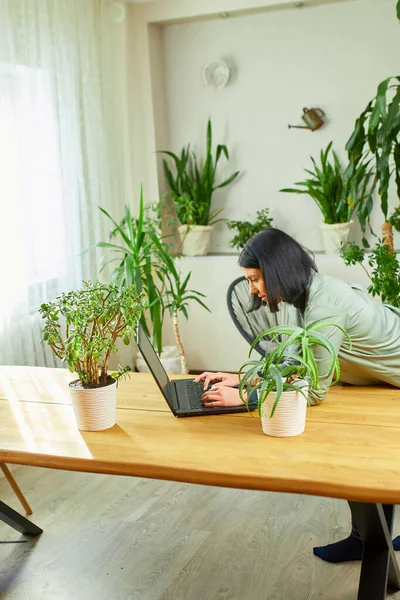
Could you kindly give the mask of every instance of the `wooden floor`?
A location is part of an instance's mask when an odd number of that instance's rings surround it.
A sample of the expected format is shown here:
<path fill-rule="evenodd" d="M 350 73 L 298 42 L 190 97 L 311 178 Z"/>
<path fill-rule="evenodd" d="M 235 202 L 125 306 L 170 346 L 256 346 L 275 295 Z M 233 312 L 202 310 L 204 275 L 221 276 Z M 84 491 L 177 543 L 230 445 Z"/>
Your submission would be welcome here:
<path fill-rule="evenodd" d="M 12 469 L 34 512 L 32 520 L 46 530 L 36 542 L 0 544 L 0 598 L 10 600 L 309 600 L 355 600 L 360 564 L 328 565 L 313 556 L 311 547 L 340 539 L 349 532 L 349 511 L 346 502 L 304 496 L 224 489 L 122 477 L 75 473 L 27 467 L 17 467 Z M 0 498 L 20 512 L 20 506 L 4 478 L 0 482 Z M 0 523 L 0 540 L 4 542 L 27 539 Z M 400 599 L 400 593 L 390 597 Z"/>

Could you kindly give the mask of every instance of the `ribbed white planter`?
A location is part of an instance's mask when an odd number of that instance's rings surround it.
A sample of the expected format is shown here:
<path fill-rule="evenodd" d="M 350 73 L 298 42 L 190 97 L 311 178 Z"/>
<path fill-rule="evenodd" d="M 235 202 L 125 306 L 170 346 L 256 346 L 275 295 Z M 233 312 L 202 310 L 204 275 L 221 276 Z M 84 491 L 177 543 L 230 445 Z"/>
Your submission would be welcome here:
<path fill-rule="evenodd" d="M 354 221 L 352 220 L 347 223 L 327 224 L 323 222 L 320 225 L 323 245 L 326 253 L 335 253 L 339 251 L 342 244 L 348 241 L 353 227 Z"/>
<path fill-rule="evenodd" d="M 115 380 L 108 385 L 93 389 L 84 389 L 80 384 L 79 380 L 75 380 L 69 384 L 72 401 L 76 419 L 79 430 L 86 431 L 99 431 L 111 428 L 116 424 L 116 390 L 117 384 Z"/>
<path fill-rule="evenodd" d="M 161 353 L 160 360 L 165 370 L 169 374 L 179 374 L 182 372 L 181 365 L 181 361 L 179 351 L 176 346 L 164 346 Z M 138 352 L 136 360 L 136 367 L 138 371 L 144 373 L 148 373 L 149 369 L 141 353 Z"/>
<path fill-rule="evenodd" d="M 182 244 L 182 255 L 187 256 L 202 256 L 207 255 L 209 250 L 211 237 L 211 233 L 213 229 L 212 225 L 205 226 L 195 225 L 180 225 L 178 229 Z"/>
<path fill-rule="evenodd" d="M 262 406 L 262 414 L 261 419 L 263 432 L 269 436 L 278 437 L 288 437 L 300 435 L 304 432 L 305 428 L 307 401 L 305 397 L 298 391 L 288 391 L 282 393 L 273 417 L 269 417 L 276 397 L 276 393 L 270 393 Z M 308 388 L 304 387 L 303 391 L 306 397 Z"/>

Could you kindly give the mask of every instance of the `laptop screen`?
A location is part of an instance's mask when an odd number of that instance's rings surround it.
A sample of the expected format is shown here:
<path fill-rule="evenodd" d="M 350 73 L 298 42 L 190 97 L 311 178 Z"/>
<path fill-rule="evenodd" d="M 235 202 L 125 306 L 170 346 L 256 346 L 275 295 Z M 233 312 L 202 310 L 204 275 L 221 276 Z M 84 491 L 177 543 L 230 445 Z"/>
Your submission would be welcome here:
<path fill-rule="evenodd" d="M 170 387 L 170 380 L 163 366 L 151 343 L 143 329 L 142 325 L 139 323 L 137 334 L 137 344 L 153 376 L 171 408 L 173 408 L 172 400 L 170 396 L 171 392 Z"/>

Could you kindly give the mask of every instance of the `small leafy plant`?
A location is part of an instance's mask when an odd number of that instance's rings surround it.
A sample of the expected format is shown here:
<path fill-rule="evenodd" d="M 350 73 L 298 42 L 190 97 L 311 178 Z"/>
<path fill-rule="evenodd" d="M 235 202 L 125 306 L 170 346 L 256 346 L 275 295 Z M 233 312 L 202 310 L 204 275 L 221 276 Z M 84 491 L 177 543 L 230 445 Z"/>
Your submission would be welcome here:
<path fill-rule="evenodd" d="M 317 320 L 302 328 L 297 326 L 283 325 L 276 326 L 260 334 L 253 342 L 249 353 L 249 357 L 257 343 L 266 336 L 270 338 L 274 348 L 271 352 L 267 352 L 265 356 L 257 360 L 249 360 L 240 368 L 239 375 L 240 382 L 239 389 L 240 396 L 244 402 L 246 394 L 248 399 L 254 391 L 258 391 L 258 409 L 261 416 L 262 406 L 269 394 L 276 393 L 276 395 L 270 416 L 273 416 L 284 391 L 298 391 L 305 396 L 301 383 L 306 380 L 309 390 L 320 390 L 320 380 L 329 378 L 335 372 L 335 384 L 340 378 L 340 367 L 337 353 L 333 344 L 320 330 L 325 327 L 336 327 L 342 331 L 351 344 L 348 334 L 337 324 L 329 321 L 330 317 L 326 317 L 329 320 Z M 324 348 L 332 358 L 327 374 L 320 376 L 312 348 L 317 346 Z M 286 341 L 279 341 L 281 335 L 287 336 Z"/>
<path fill-rule="evenodd" d="M 112 353 L 117 352 L 116 341 L 122 337 L 124 344 L 129 344 L 131 337 L 135 334 L 142 311 L 141 296 L 136 293 L 135 287 L 131 285 L 120 291 L 116 285 L 106 285 L 99 283 L 84 282 L 82 289 L 63 294 L 53 302 L 41 305 L 40 312 L 46 323 L 42 332 L 42 341 L 48 343 L 56 356 L 62 361 L 67 363 L 70 371 L 77 373 L 83 386 L 90 388 L 108 385 L 111 377 L 117 380 L 131 370 L 129 366 L 119 368 L 118 372 L 108 375 L 108 365 Z"/>
<path fill-rule="evenodd" d="M 217 172 L 219 162 L 223 154 L 229 162 L 229 153 L 226 145 L 218 145 L 213 157 L 212 140 L 212 126 L 210 118 L 207 124 L 206 147 L 205 157 L 203 161 L 199 160 L 195 152 L 191 150 L 190 145 L 184 147 L 179 156 L 170 151 L 160 151 L 172 159 L 175 167 L 174 173 L 166 160 L 162 161 L 165 175 L 177 213 L 178 218 L 182 224 L 193 225 L 210 225 L 217 222 L 216 217 L 222 212 L 223 208 L 217 210 L 211 213 L 211 205 L 213 194 L 216 190 L 230 185 L 239 176 L 239 171 L 235 172 L 225 180 L 217 184 Z"/>
<path fill-rule="evenodd" d="M 392 253 L 391 248 L 380 239 L 368 257 L 369 266 L 373 268 L 371 273 L 364 267 L 363 262 L 365 258 L 365 251 L 354 243 L 348 243 L 343 245 L 340 251 L 341 256 L 347 266 L 360 264 L 372 282 L 367 291 L 372 295 L 381 297 L 382 302 L 386 302 L 395 307 L 400 307 L 400 264 L 397 258 L 396 254 Z"/>
<path fill-rule="evenodd" d="M 254 222 L 250 221 L 227 221 L 227 225 L 230 230 L 236 230 L 237 232 L 230 242 L 231 247 L 241 250 L 253 236 L 263 230 L 271 227 L 273 219 L 269 217 L 269 210 L 268 208 L 260 210 L 256 212 L 256 219 Z"/>

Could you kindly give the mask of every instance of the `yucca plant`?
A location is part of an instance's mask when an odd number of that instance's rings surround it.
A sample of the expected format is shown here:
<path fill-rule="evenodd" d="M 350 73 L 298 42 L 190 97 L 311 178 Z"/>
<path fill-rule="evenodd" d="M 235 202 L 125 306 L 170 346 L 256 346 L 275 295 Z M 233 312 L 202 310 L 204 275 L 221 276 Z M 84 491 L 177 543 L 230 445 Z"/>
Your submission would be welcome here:
<path fill-rule="evenodd" d="M 344 170 L 337 155 L 332 149 L 332 142 L 330 142 L 325 150 L 321 150 L 319 166 L 315 159 L 311 157 L 314 170 L 304 169 L 311 177 L 295 184 L 298 188 L 286 188 L 279 190 L 283 192 L 309 195 L 315 202 L 321 211 L 325 224 L 348 223 L 351 219 L 353 212 L 355 212 L 360 221 L 361 226 L 364 232 L 372 210 L 373 202 L 371 186 L 373 179 L 373 174 L 369 163 L 364 161 L 357 164 L 352 163 Z"/>
<path fill-rule="evenodd" d="M 186 354 L 184 350 L 179 331 L 179 315 L 181 312 L 187 321 L 188 318 L 188 306 L 190 302 L 194 301 L 210 312 L 210 310 L 202 300 L 206 296 L 196 290 L 188 289 L 188 285 L 191 277 L 191 271 L 184 277 L 181 272 L 176 266 L 176 259 L 171 258 L 167 247 L 160 245 L 159 251 L 161 260 L 164 262 L 164 283 L 165 287 L 164 292 L 164 310 L 167 310 L 171 315 L 175 340 L 179 350 L 181 363 L 181 373 L 188 373 Z"/>
<path fill-rule="evenodd" d="M 249 357 L 259 341 L 268 336 L 274 349 L 258 360 L 250 360 L 243 364 L 239 371 L 240 384 L 239 389 L 240 396 L 244 402 L 256 390 L 258 394 L 258 409 L 261 416 L 262 406 L 269 394 L 275 392 L 276 396 L 270 415 L 273 416 L 284 391 L 298 391 L 304 395 L 302 383 L 304 379 L 308 384 L 309 391 L 320 389 L 320 381 L 331 377 L 335 373 L 334 383 L 339 380 L 340 372 L 340 366 L 336 350 L 329 338 L 320 332 L 321 328 L 334 327 L 340 329 L 349 341 L 351 346 L 351 341 L 346 331 L 334 322 L 330 322 L 331 317 L 327 317 L 327 320 L 315 320 L 305 327 L 286 325 L 276 326 L 262 333 L 253 341 L 249 354 Z M 328 372 L 320 376 L 312 348 L 320 346 L 330 355 L 331 360 Z M 280 341 L 282 334 L 286 337 L 286 341 Z"/>
<path fill-rule="evenodd" d="M 99 241 L 95 247 L 107 250 L 112 254 L 111 258 L 103 262 L 102 271 L 108 264 L 118 262 L 112 273 L 111 280 L 121 291 L 133 284 L 139 294 L 143 293 L 152 326 L 153 343 L 158 353 L 161 354 L 162 348 L 163 295 L 164 265 L 159 256 L 160 236 L 153 220 L 147 216 L 143 199 L 143 191 L 141 188 L 138 218 L 132 215 L 130 208 L 126 204 L 124 217 L 119 224 L 105 209 L 99 207 L 101 211 L 109 220 L 113 227 L 108 241 Z M 140 321 L 146 333 L 150 338 L 150 334 L 145 312 L 143 312 Z"/>
<path fill-rule="evenodd" d="M 229 161 L 229 153 L 226 145 L 217 145 L 214 157 L 213 152 L 212 126 L 210 118 L 207 124 L 205 159 L 198 159 L 195 152 L 191 150 L 190 144 L 184 147 L 179 155 L 169 151 L 160 151 L 172 159 L 175 169 L 173 173 L 166 159 L 162 160 L 166 180 L 171 192 L 173 202 L 176 208 L 178 218 L 182 224 L 195 225 L 210 225 L 217 222 L 216 217 L 222 212 L 223 207 L 211 213 L 211 205 L 213 194 L 216 190 L 230 185 L 239 175 L 239 170 L 223 181 L 217 184 L 217 172 L 219 162 L 223 155 Z"/>

